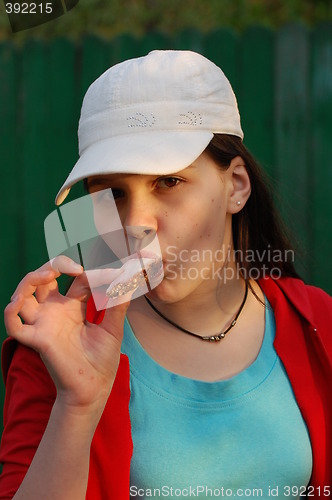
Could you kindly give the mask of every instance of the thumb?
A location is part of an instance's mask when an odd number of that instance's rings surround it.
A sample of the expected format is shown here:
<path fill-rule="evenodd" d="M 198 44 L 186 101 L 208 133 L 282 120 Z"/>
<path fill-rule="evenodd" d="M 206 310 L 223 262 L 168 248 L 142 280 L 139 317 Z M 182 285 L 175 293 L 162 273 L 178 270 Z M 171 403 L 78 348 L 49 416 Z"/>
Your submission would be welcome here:
<path fill-rule="evenodd" d="M 75 278 L 67 292 L 66 295 L 67 298 L 74 298 L 83 302 L 86 302 L 90 296 L 91 295 L 91 291 L 87 277 L 85 272 L 79 276 Z"/>
<path fill-rule="evenodd" d="M 126 301 L 122 296 L 122 302 L 112 306 L 107 305 L 103 319 L 99 326 L 100 326 L 115 337 L 121 342 L 122 341 L 124 325 L 125 317 L 130 304 L 131 299 L 134 291 L 128 292 L 125 297 Z"/>

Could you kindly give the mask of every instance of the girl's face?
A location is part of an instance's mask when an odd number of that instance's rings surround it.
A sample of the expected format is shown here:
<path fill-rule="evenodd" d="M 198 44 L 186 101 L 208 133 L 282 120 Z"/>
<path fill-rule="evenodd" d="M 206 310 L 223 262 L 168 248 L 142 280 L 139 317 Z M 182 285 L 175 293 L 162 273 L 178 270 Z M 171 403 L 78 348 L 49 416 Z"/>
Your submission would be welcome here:
<path fill-rule="evenodd" d="M 198 297 L 202 294 L 214 294 L 223 276 L 221 271 L 227 259 L 227 251 L 232 243 L 231 216 L 234 211 L 232 207 L 236 206 L 235 198 L 234 167 L 223 170 L 207 155 L 203 153 L 190 167 L 171 175 L 149 175 L 115 174 L 90 177 L 87 182 L 90 193 L 111 188 L 122 224 L 136 243 L 136 249 L 145 247 L 145 239 L 157 234 L 162 254 L 164 267 L 164 280 L 149 295 L 156 300 L 171 302 L 182 300 L 189 296 Z"/>

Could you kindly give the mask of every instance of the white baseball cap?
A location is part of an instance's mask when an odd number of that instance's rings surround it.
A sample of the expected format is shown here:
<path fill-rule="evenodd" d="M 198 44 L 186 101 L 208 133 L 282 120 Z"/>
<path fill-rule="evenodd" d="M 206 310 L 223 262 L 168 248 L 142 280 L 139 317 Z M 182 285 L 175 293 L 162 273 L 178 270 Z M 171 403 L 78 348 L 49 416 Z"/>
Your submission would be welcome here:
<path fill-rule="evenodd" d="M 56 204 L 60 206 L 75 183 L 90 176 L 115 173 L 125 173 L 155 175 L 171 174 L 186 168 L 195 161 L 205 149 L 215 133 L 231 134 L 243 138 L 237 101 L 229 81 L 219 67 L 201 55 L 191 51 L 167 51 L 151 51 L 147 56 L 125 61 L 112 67 L 102 74 L 89 88 L 83 100 L 78 132 L 80 157 L 56 197 Z"/>

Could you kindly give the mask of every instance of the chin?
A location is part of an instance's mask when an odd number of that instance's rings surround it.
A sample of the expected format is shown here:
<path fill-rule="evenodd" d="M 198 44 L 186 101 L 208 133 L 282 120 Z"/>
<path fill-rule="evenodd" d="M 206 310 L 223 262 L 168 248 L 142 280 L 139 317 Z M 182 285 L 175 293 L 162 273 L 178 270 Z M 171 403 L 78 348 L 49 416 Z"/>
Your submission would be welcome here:
<path fill-rule="evenodd" d="M 149 298 L 154 301 L 165 303 L 175 303 L 185 298 L 192 292 L 188 290 L 183 281 L 179 283 L 175 280 L 169 280 L 164 277 L 163 281 L 150 292 L 145 295 Z"/>

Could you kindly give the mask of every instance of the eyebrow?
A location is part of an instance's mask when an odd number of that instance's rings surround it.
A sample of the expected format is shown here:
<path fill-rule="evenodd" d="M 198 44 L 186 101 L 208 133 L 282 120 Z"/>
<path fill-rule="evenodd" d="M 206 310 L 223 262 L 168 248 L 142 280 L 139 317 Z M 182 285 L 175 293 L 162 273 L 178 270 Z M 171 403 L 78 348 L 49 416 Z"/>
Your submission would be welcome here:
<path fill-rule="evenodd" d="M 97 176 L 91 179 L 87 178 L 86 179 L 86 183 L 88 188 L 98 185 L 109 184 L 115 182 L 120 178 L 124 176 L 121 174 L 112 174 L 112 179 L 101 176 Z M 132 174 L 127 174 L 130 175 Z"/>
<path fill-rule="evenodd" d="M 87 186 L 90 187 L 94 186 L 95 185 L 106 184 L 110 182 L 110 180 L 105 178 L 99 177 L 98 179 L 97 177 L 90 180 L 87 177 Z"/>

